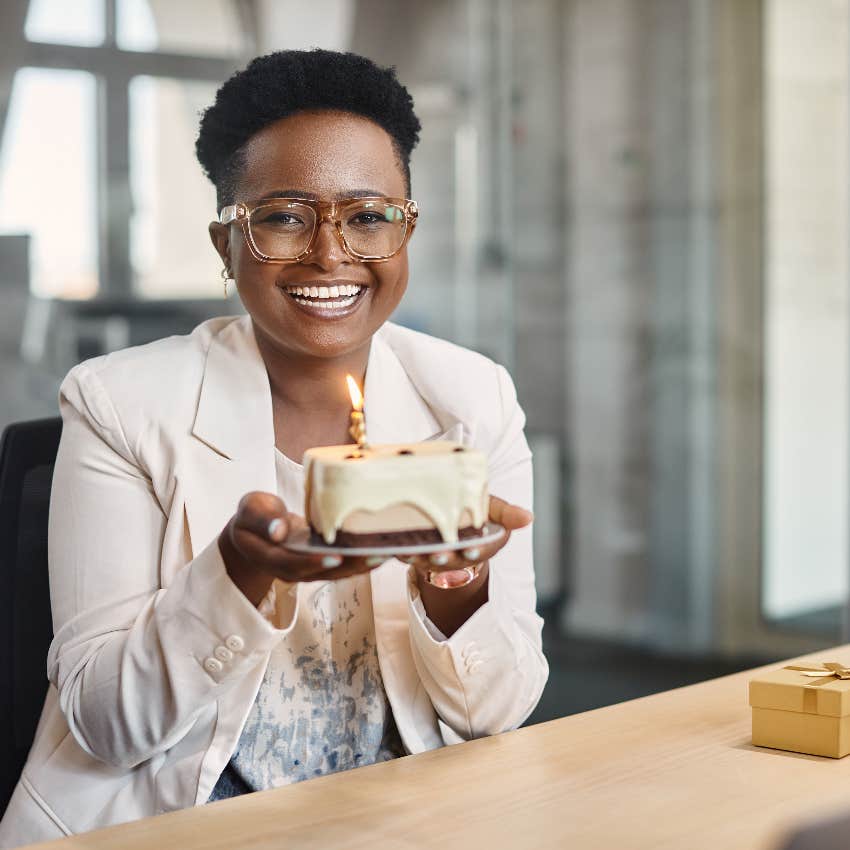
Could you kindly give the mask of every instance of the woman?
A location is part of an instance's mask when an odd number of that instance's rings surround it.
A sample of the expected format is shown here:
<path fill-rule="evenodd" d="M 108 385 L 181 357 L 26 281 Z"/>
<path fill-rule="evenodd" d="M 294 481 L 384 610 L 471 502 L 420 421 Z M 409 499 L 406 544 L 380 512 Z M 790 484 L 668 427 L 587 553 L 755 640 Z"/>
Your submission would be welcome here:
<path fill-rule="evenodd" d="M 248 316 L 209 319 L 190 333 L 92 359 L 72 368 L 59 389 L 63 428 L 51 496 L 49 558 L 55 637 L 48 656 L 49 692 L 35 743 L 0 829 L 3 848 L 74 833 L 495 733 L 519 726 L 537 703 L 548 674 L 535 607 L 530 527 L 531 459 L 513 386 L 505 370 L 480 355 L 388 323 L 408 284 L 406 244 L 417 220 L 410 194 L 409 157 L 420 129 L 408 94 L 391 72 L 351 53 L 279 52 L 255 60 L 223 85 L 201 122 L 197 155 L 217 189 L 220 216 L 209 230 L 229 280 L 234 280 Z M 296 556 L 279 545 L 302 521 L 303 471 L 297 462 L 308 447 L 349 442 L 346 372 L 365 383 L 367 421 L 373 443 L 456 438 L 488 454 L 493 517 L 515 533 L 497 544 L 411 564 Z M 372 235 L 375 208 L 394 226 L 379 245 Z"/>

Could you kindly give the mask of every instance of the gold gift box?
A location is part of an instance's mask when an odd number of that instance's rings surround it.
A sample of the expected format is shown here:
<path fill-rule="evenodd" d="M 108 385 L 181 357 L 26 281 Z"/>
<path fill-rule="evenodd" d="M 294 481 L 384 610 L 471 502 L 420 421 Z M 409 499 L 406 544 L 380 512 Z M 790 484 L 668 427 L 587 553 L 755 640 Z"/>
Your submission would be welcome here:
<path fill-rule="evenodd" d="M 827 662 L 822 665 L 789 666 L 763 674 L 749 682 L 749 703 L 752 708 L 752 737 L 754 745 L 814 755 L 841 758 L 850 753 L 850 670 L 837 662 Z"/>

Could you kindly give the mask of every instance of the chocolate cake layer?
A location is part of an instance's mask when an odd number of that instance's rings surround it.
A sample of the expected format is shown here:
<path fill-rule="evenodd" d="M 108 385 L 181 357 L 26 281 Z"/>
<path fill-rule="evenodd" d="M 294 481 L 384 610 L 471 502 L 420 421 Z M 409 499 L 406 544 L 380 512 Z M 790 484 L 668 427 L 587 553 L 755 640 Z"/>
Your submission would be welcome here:
<path fill-rule="evenodd" d="M 350 548 L 377 548 L 397 546 L 422 545 L 442 542 L 442 537 L 437 528 L 371 533 L 356 533 L 339 530 L 333 547 Z M 469 526 L 458 530 L 459 539 L 463 540 L 482 536 L 483 530 Z M 327 545 L 319 532 L 312 528 L 310 542 L 314 545 Z"/>

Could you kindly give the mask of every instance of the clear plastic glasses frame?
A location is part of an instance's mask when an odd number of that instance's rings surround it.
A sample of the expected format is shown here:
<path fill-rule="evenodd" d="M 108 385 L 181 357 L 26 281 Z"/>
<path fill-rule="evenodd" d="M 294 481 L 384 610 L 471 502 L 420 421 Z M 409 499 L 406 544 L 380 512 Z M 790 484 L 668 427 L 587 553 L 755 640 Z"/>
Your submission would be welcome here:
<path fill-rule="evenodd" d="M 225 225 L 236 223 L 240 224 L 244 237 L 253 256 L 261 262 L 275 263 L 298 262 L 307 257 L 311 252 L 321 225 L 326 220 L 333 224 L 337 238 L 348 256 L 358 261 L 384 262 L 399 253 L 411 235 L 418 217 L 418 206 L 412 199 L 376 196 L 341 199 L 333 202 L 323 202 L 309 199 L 280 197 L 263 200 L 254 203 L 238 202 L 223 208 L 219 216 L 219 222 Z M 347 209 L 370 202 L 375 202 L 395 206 L 403 212 L 403 231 L 398 245 L 392 252 L 384 254 L 363 254 L 352 248 L 343 230 L 343 217 Z M 311 208 L 314 214 L 313 229 L 305 247 L 301 252 L 291 256 L 277 256 L 264 253 L 259 247 L 252 231 L 251 220 L 257 211 L 265 209 L 282 209 L 288 203 Z"/>

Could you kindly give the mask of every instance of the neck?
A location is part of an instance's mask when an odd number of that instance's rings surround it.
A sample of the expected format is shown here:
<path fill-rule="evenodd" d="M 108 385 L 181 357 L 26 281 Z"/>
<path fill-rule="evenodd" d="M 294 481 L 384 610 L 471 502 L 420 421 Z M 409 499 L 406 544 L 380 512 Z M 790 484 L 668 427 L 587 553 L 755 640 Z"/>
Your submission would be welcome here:
<path fill-rule="evenodd" d="M 363 389 L 370 348 L 370 340 L 359 349 L 333 358 L 321 358 L 295 352 L 282 351 L 260 335 L 256 335 L 258 347 L 265 363 L 273 399 L 276 405 L 295 413 L 303 413 L 320 418 L 351 410 L 351 402 L 345 378 L 347 374 L 351 375 Z"/>

